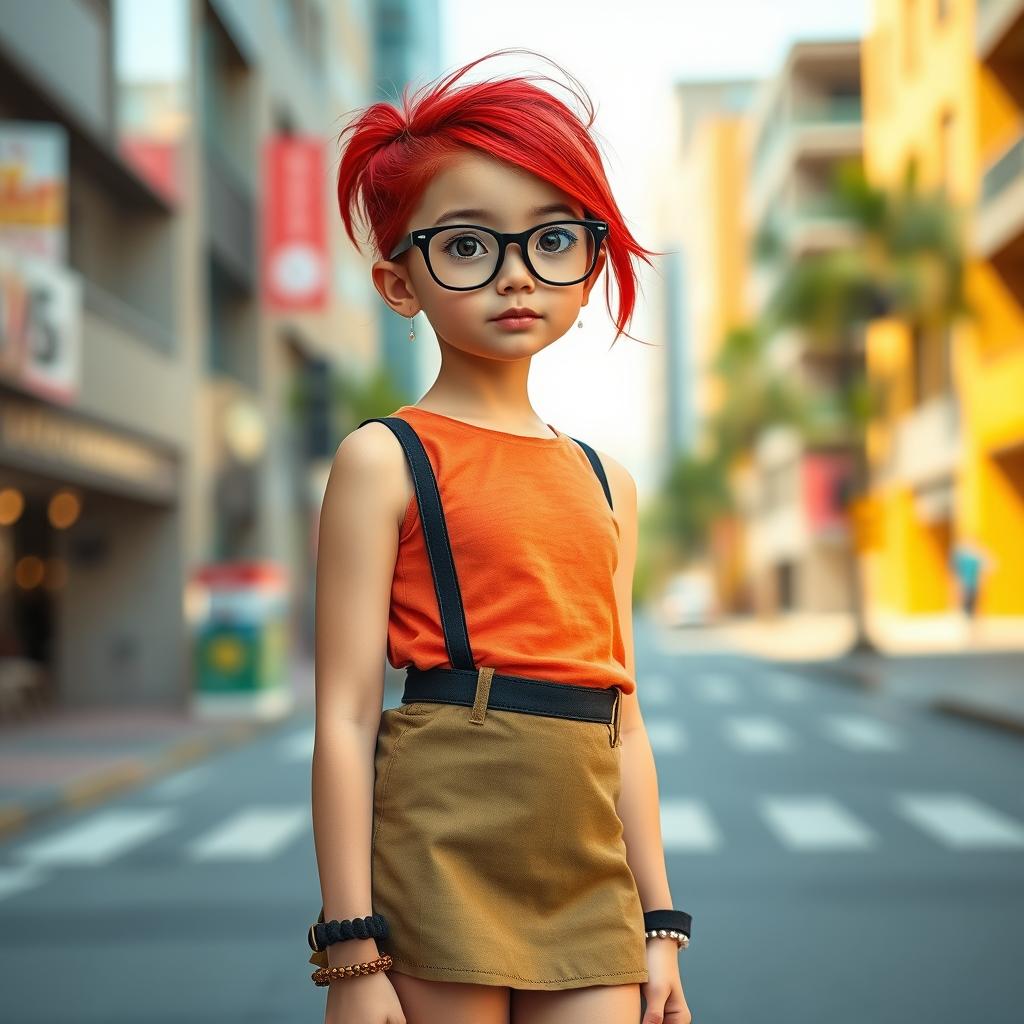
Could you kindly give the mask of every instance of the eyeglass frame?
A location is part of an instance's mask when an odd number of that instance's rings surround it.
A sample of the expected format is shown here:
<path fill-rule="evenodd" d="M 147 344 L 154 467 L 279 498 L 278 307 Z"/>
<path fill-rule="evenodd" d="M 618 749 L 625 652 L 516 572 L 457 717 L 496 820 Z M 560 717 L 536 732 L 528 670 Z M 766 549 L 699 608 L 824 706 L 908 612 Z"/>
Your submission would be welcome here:
<path fill-rule="evenodd" d="M 609 224 L 604 220 L 563 218 L 534 225 L 522 232 L 500 232 L 482 225 L 468 224 L 445 224 L 412 231 L 394 248 L 389 258 L 393 260 L 414 246 L 421 250 L 426 267 L 436 283 L 445 289 L 463 291 L 474 290 L 484 287 L 496 278 L 503 265 L 507 247 L 512 242 L 517 243 L 526 266 L 533 276 L 544 283 L 556 286 L 568 286 L 580 283 L 590 277 L 595 269 L 602 245 L 609 235 Z M 466 287 L 448 285 L 439 279 L 432 266 L 429 255 L 430 240 L 437 234 L 459 228 L 469 228 L 485 232 L 496 239 L 499 247 L 498 257 L 493 271 L 489 277 L 480 284 Z M 586 273 L 580 278 L 567 282 L 556 282 L 548 280 L 537 272 L 527 252 L 529 238 L 541 228 L 565 224 L 581 225 L 588 229 L 596 241 L 593 260 Z"/>

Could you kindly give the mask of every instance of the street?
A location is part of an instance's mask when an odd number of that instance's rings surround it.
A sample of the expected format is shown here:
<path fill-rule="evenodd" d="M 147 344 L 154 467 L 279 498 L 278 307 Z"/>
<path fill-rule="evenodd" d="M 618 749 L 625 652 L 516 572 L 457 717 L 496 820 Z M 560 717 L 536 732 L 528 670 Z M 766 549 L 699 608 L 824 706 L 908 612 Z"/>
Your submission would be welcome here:
<path fill-rule="evenodd" d="M 679 956 L 694 1024 L 898 1022 L 961 1019 L 996 1024 L 1018 1020 L 1016 929 L 1024 904 L 1024 795 L 1019 784 L 1024 747 L 1013 737 L 721 650 L 694 631 L 666 632 L 639 616 L 636 634 L 639 692 L 659 771 L 663 837 L 675 905 L 694 915 L 693 944 Z M 135 1024 L 317 1021 L 321 1018 L 325 994 L 310 983 L 304 935 L 320 906 L 308 804 L 313 722 L 306 713 L 249 743 L 97 807 L 53 819 L 11 837 L 0 849 L 0 907 L 4 1020 L 17 1024 Z"/>

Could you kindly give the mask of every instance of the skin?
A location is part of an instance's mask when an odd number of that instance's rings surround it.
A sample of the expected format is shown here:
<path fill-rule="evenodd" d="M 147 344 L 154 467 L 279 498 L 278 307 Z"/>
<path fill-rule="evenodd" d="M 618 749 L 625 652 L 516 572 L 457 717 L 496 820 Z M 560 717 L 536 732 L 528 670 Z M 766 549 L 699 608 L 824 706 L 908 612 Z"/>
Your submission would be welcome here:
<path fill-rule="evenodd" d="M 370 842 L 375 744 L 382 704 L 390 592 L 404 511 L 415 492 L 399 441 L 383 424 L 369 423 L 345 436 L 334 457 L 321 508 L 316 588 L 316 725 L 312 785 L 314 833 L 326 919 L 371 913 Z M 529 403 L 527 384 L 532 357 L 571 329 L 605 266 L 604 249 L 589 279 L 573 286 L 549 286 L 530 275 L 517 246 L 510 245 L 497 277 L 483 288 L 457 293 L 434 283 L 417 248 L 372 266 L 373 286 L 393 310 L 406 317 L 424 312 L 438 336 L 442 368 L 418 406 L 478 425 L 524 435 L 550 437 L 551 431 Z M 513 990 L 506 987 L 427 981 L 390 970 L 329 985 L 325 1024 L 584 1024 L 622 1024 L 638 1020 L 641 990 L 648 1005 L 641 1024 L 691 1024 L 679 974 L 679 951 L 672 940 L 652 939 L 647 944 L 649 980 L 646 984 L 602 985 L 559 991 Z M 490 217 L 458 220 L 516 232 L 560 215 L 532 213 L 537 206 L 565 202 L 574 218 L 584 217 L 583 206 L 567 193 L 527 172 L 484 155 L 466 153 L 436 175 L 409 219 L 406 231 L 431 226 L 449 209 L 471 207 L 490 210 Z M 618 808 L 624 827 L 628 859 L 645 910 L 673 906 L 664 860 L 655 763 L 635 692 L 622 698 L 622 787 Z M 635 678 L 631 596 L 637 544 L 637 490 L 632 475 L 606 452 L 599 453 L 608 475 L 622 543 L 614 585 L 629 673 Z M 331 965 L 369 961 L 379 954 L 373 939 L 344 941 L 327 947 Z M 489 320 L 510 306 L 530 306 L 543 316 L 526 330 L 505 332 Z"/>

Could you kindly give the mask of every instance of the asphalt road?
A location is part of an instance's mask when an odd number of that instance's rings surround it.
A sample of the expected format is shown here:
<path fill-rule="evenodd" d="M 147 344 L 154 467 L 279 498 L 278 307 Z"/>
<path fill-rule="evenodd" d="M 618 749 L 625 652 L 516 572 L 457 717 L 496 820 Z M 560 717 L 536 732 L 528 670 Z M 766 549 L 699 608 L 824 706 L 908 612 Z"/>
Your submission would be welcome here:
<path fill-rule="evenodd" d="M 694 915 L 693 944 L 679 955 L 694 1024 L 850 1024 L 950 1020 L 1005 1024 L 1020 1020 L 1018 927 L 1024 910 L 1024 743 L 1018 738 L 742 658 L 689 631 L 666 633 L 641 618 L 636 627 L 639 691 L 659 769 L 663 836 L 675 904 Z M 112 802 L 41 824 L 0 845 L 0 1015 L 5 1024 L 215 1024 L 283 1024 L 321 1020 L 325 994 L 310 983 L 304 933 L 320 905 L 308 803 L 312 722 L 306 718 Z"/>

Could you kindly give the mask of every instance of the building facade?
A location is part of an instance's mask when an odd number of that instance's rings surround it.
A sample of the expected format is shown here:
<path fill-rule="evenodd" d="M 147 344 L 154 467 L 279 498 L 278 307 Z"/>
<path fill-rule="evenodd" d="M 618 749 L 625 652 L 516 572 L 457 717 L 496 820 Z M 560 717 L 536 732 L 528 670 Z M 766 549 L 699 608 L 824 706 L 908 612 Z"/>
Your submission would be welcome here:
<path fill-rule="evenodd" d="M 931 332 L 914 332 L 898 322 L 878 322 L 868 336 L 869 371 L 889 397 L 869 436 L 873 481 L 865 555 L 871 608 L 878 616 L 909 617 L 942 614 L 959 606 L 956 557 L 964 547 L 982 555 L 977 612 L 988 619 L 1024 615 L 1024 208 L 1024 2 L 1011 0 L 915 5 L 878 0 L 864 64 L 868 104 L 865 161 L 871 178 L 880 184 L 895 180 L 907 159 L 916 159 L 926 186 L 944 190 L 950 201 L 968 212 L 965 248 L 968 299 L 979 315 Z"/>
<path fill-rule="evenodd" d="M 338 375 L 365 376 L 379 360 L 378 309 L 366 262 L 343 236 L 333 190 L 334 137 L 343 114 L 374 99 L 375 6 L 367 0 L 71 0 L 35 3 L 0 0 L 0 308 L 10 312 L 0 337 L 0 664 L 31 663 L 53 704 L 186 706 L 193 683 L 186 596 L 196 567 L 212 561 L 265 558 L 281 563 L 289 579 L 293 643 L 310 647 L 316 520 L 327 467 L 339 436 L 322 414 Z M 321 303 L 286 307 L 269 302 L 262 248 L 273 211 L 268 209 L 269 146 L 292 141 L 286 152 L 312 154 L 324 242 L 319 264 L 298 261 L 298 270 L 327 277 Z"/>
<path fill-rule="evenodd" d="M 857 40 L 807 41 L 793 44 L 778 74 L 766 82 L 751 113 L 746 210 L 751 239 L 769 227 L 781 241 L 781 255 L 773 264 L 752 266 L 749 275 L 749 306 L 755 319 L 765 308 L 787 265 L 850 244 L 849 234 L 822 206 L 838 164 L 860 160 L 862 144 L 860 44 Z M 809 439 L 790 426 L 765 428 L 754 447 L 741 498 L 749 540 L 748 580 L 754 606 L 762 612 L 838 612 L 850 608 L 849 566 L 851 537 L 842 511 L 841 482 L 849 463 L 849 440 L 842 437 Z M 806 395 L 826 394 L 836 386 L 836 366 L 831 356 L 814 347 L 799 329 L 785 329 L 766 341 L 773 371 L 799 383 Z"/>

